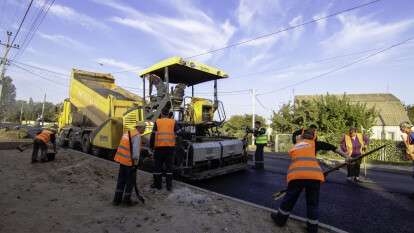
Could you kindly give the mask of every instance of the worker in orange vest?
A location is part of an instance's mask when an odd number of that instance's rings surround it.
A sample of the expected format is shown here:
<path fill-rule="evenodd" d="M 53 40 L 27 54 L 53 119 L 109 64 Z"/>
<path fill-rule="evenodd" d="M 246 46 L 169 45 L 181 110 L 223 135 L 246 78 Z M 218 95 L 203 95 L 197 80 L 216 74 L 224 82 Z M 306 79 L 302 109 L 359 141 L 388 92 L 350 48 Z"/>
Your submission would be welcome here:
<path fill-rule="evenodd" d="M 115 155 L 114 160 L 120 164 L 116 188 L 115 195 L 113 201 L 113 205 L 119 205 L 122 201 L 126 206 L 131 206 L 136 204 L 136 202 L 132 202 L 131 198 L 131 194 L 133 189 L 136 184 L 136 167 L 138 164 L 139 159 L 141 150 L 141 134 L 143 134 L 145 130 L 146 124 L 143 122 L 137 122 L 134 130 L 129 131 L 123 134 Z"/>
<path fill-rule="evenodd" d="M 307 129 L 302 131 L 301 137 L 297 137 L 297 141 L 293 148 L 289 150 L 289 154 L 292 160 L 287 173 L 287 180 L 288 186 L 286 195 L 282 201 L 277 214 L 273 213 L 270 215 L 274 221 L 278 226 L 283 227 L 286 223 L 293 208 L 303 189 L 306 191 L 307 215 L 307 231 L 313 233 L 318 231 L 318 223 L 319 213 L 318 209 L 319 203 L 319 199 L 320 185 L 325 179 L 323 172 L 316 158 L 316 153 L 320 150 L 333 151 L 346 158 L 347 154 L 338 149 L 334 145 L 324 142 L 316 141 L 316 131 L 313 129 Z"/>
<path fill-rule="evenodd" d="M 176 139 L 177 125 L 175 120 L 170 118 L 171 116 L 168 109 L 164 109 L 161 114 L 161 118 L 157 119 L 153 127 L 150 141 L 150 145 L 154 152 L 154 163 L 155 167 L 153 175 L 154 181 L 152 188 L 162 189 L 162 181 L 163 167 L 165 164 L 166 182 L 167 190 L 172 190 L 173 170 L 174 155 L 175 153 Z"/>
<path fill-rule="evenodd" d="M 35 136 L 33 143 L 33 147 L 31 163 L 35 163 L 38 162 L 37 158 L 39 149 L 40 147 L 41 153 L 41 162 L 46 162 L 48 161 L 47 157 L 47 153 L 48 147 L 47 145 L 50 141 L 53 145 L 54 153 L 56 153 L 56 130 L 52 128 L 48 128 L 50 129 L 44 129 Z"/>
<path fill-rule="evenodd" d="M 369 138 L 364 135 L 358 132 L 357 128 L 353 127 L 349 128 L 349 133 L 344 135 L 341 142 L 341 150 L 347 153 L 347 154 L 350 158 L 354 158 L 359 156 L 366 150 L 367 146 L 369 143 Z M 357 160 L 357 161 L 350 163 L 347 168 L 347 178 L 349 181 L 353 181 L 357 182 L 359 181 L 360 169 L 361 160 Z"/>

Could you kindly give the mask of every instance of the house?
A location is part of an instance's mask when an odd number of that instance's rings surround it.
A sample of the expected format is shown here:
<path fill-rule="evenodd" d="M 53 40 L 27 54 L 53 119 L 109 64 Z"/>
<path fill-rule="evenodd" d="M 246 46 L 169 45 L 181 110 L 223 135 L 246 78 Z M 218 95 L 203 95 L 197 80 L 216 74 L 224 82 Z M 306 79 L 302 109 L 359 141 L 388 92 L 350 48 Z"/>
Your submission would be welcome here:
<path fill-rule="evenodd" d="M 387 139 L 397 141 L 402 141 L 402 135 L 399 129 L 399 124 L 404 121 L 409 121 L 407 113 L 403 105 L 399 99 L 392 94 L 387 94 L 379 93 L 377 94 L 345 94 L 349 98 L 351 103 L 357 103 L 366 104 L 367 108 L 375 108 L 378 113 L 378 115 L 375 120 L 374 125 L 371 130 L 372 130 L 372 139 Z M 317 99 L 321 95 L 300 95 L 295 97 L 295 104 L 305 100 Z M 335 95 L 341 97 L 344 95 Z"/>

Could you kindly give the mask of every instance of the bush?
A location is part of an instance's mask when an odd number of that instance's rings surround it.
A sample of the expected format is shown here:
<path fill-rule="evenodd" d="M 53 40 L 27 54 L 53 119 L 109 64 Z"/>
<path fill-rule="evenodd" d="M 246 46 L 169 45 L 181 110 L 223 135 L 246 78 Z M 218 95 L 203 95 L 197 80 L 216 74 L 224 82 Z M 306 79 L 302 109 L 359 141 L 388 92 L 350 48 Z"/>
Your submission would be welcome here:
<path fill-rule="evenodd" d="M 372 140 L 371 139 L 369 148 L 372 149 L 376 148 L 382 145 L 386 144 L 387 146 L 381 150 L 367 157 L 368 160 L 373 160 L 391 162 L 402 162 L 408 160 L 406 159 L 405 150 L 405 146 L 403 142 L 402 141 L 398 142 L 397 142 L 390 140 Z"/>

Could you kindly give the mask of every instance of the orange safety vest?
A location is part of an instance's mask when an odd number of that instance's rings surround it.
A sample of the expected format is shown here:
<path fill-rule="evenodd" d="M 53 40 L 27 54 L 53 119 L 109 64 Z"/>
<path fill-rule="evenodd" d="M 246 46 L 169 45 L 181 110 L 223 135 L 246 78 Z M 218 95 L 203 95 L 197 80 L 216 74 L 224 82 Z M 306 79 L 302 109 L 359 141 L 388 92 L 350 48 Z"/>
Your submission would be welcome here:
<path fill-rule="evenodd" d="M 291 157 L 292 161 L 288 169 L 287 180 L 288 183 L 293 180 L 304 179 L 314 180 L 318 180 L 324 183 L 325 179 L 322 170 L 316 158 L 315 141 L 313 140 L 304 139 L 298 141 L 293 148 L 289 150 L 289 154 Z"/>
<path fill-rule="evenodd" d="M 155 142 L 154 147 L 174 147 L 176 144 L 176 138 L 174 130 L 175 123 L 174 119 L 165 118 L 161 118 L 156 120 L 157 131 L 155 133 Z"/>
<path fill-rule="evenodd" d="M 352 155 L 353 149 L 352 139 L 351 139 L 350 135 L 346 134 L 345 137 L 345 144 L 347 149 L 347 153 L 350 157 Z M 363 151 L 362 150 L 365 145 L 364 142 L 362 134 L 358 133 L 357 132 L 356 136 L 358 140 L 361 145 L 360 151 L 361 155 Z"/>
<path fill-rule="evenodd" d="M 117 151 L 115 155 L 114 160 L 115 161 L 126 166 L 133 166 L 132 155 L 131 150 L 130 139 L 128 133 L 124 133 L 122 137 L 119 145 L 117 149 Z M 137 135 L 139 133 L 135 130 L 131 131 L 130 132 L 130 136 L 131 138 Z"/>
<path fill-rule="evenodd" d="M 48 130 L 42 130 L 40 134 L 36 135 L 35 138 L 40 140 L 44 142 L 46 145 L 50 140 L 50 138 L 53 133 L 54 132 L 52 132 Z"/>

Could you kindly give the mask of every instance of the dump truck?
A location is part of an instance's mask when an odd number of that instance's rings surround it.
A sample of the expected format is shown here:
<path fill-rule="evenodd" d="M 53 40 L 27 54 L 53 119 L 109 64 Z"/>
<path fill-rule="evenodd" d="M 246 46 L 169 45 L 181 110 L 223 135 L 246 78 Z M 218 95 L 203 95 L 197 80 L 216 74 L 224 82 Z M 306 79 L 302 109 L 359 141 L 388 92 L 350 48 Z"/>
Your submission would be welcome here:
<path fill-rule="evenodd" d="M 142 98 L 116 85 L 114 77 L 110 74 L 98 73 L 74 69 L 72 69 L 69 91 L 69 98 L 64 100 L 62 110 L 58 119 L 58 141 L 61 146 L 68 146 L 74 149 L 80 149 L 84 152 L 99 155 L 109 154 L 116 149 L 122 136 L 123 132 L 133 127 L 136 122 L 144 120 L 143 110 L 141 107 L 143 104 Z"/>
<path fill-rule="evenodd" d="M 223 71 L 198 62 L 185 60 L 179 57 L 172 57 L 151 66 L 140 73 L 143 82 L 144 112 L 144 117 L 147 122 L 155 122 L 163 111 L 169 110 L 171 116 L 177 121 L 178 127 L 174 166 L 174 173 L 192 180 L 197 180 L 234 172 L 245 169 L 247 164 L 246 140 L 223 136 L 220 131 L 226 119 L 226 115 L 223 103 L 218 98 L 218 80 L 227 79 L 228 75 Z M 212 83 L 213 90 L 211 94 L 214 98 L 210 99 L 195 96 L 195 87 L 200 84 L 206 85 Z M 151 153 L 145 153 L 142 157 L 146 158 Z"/>

